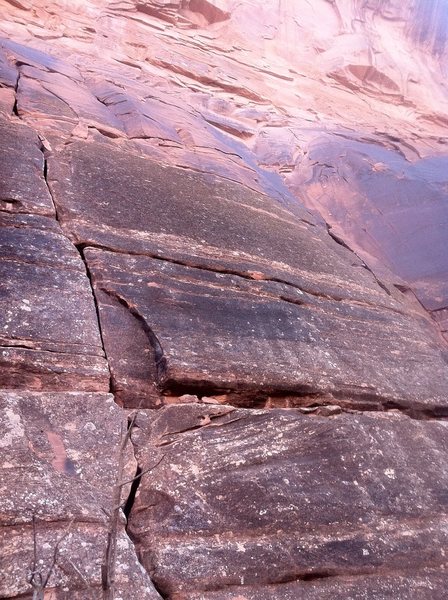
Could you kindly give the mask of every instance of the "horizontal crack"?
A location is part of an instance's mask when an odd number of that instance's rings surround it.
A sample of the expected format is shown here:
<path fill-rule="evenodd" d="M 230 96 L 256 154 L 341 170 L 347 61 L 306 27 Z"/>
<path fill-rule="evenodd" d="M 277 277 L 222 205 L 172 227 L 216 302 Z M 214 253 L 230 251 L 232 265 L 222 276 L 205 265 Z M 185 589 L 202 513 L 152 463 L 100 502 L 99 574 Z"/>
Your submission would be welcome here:
<path fill-rule="evenodd" d="M 235 276 L 250 281 L 258 282 L 263 281 L 282 284 L 291 288 L 307 294 L 318 299 L 327 300 L 350 305 L 367 307 L 374 310 L 386 310 L 404 316 L 408 316 L 405 312 L 394 308 L 375 304 L 359 300 L 351 300 L 345 299 L 339 296 L 321 293 L 299 286 L 284 279 L 275 277 L 266 277 L 260 278 L 237 270 L 221 267 L 205 266 L 193 261 L 181 260 L 158 255 L 150 252 L 141 252 L 129 250 L 124 251 L 110 246 L 89 241 L 76 244 L 77 248 L 83 251 L 87 248 L 97 249 L 125 256 L 140 256 L 177 265 L 208 272 Z M 279 295 L 279 299 L 295 304 L 306 303 L 299 300 L 286 299 L 286 297 Z"/>
<path fill-rule="evenodd" d="M 17 344 L 2 340 L 0 343 L 0 349 L 18 349 L 44 353 L 56 354 L 72 356 L 79 356 L 104 358 L 102 352 L 102 348 L 98 345 L 98 350 L 102 353 L 79 352 L 67 350 L 59 350 L 38 347 L 21 343 Z"/>
<path fill-rule="evenodd" d="M 297 583 L 350 577 L 357 579 L 375 577 L 402 577 L 408 579 L 418 574 L 414 568 L 404 569 L 396 569 L 385 567 L 372 567 L 369 568 L 353 570 L 347 569 L 321 569 L 311 570 L 305 573 L 286 575 L 278 580 L 269 580 L 265 582 L 255 582 L 247 584 L 215 586 L 207 588 L 207 592 L 233 592 L 237 593 L 239 589 L 246 589 L 275 588 L 289 585 L 292 583 Z M 438 564 L 433 563 L 421 566 L 421 571 L 426 574 L 431 573 L 440 573 L 440 569 L 446 568 L 446 561 L 440 561 Z M 170 600 L 185 599 L 188 597 L 175 592 L 173 595 L 165 596 Z"/>

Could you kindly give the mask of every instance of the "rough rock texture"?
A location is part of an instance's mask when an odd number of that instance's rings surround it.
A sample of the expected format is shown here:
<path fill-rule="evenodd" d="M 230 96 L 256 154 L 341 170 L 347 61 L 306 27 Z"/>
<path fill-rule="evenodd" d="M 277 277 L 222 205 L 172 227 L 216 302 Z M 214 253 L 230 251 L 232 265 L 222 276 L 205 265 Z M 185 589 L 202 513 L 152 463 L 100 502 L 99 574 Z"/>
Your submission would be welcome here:
<path fill-rule="evenodd" d="M 1 294 L 0 383 L 1 387 L 53 390 L 75 389 L 90 391 L 108 391 L 109 375 L 99 334 L 93 298 L 82 260 L 74 247 L 62 234 L 55 221 L 41 216 L 4 214 L 0 212 L 0 246 L 2 257 L 0 285 Z"/>
<path fill-rule="evenodd" d="M 114 388 L 120 401 L 130 405 L 159 405 L 162 401 L 156 387 L 165 392 L 188 391 L 221 393 L 232 392 L 264 401 L 270 395 L 337 396 L 345 401 L 393 402 L 414 407 L 446 405 L 445 363 L 440 352 L 439 341 L 422 315 L 402 316 L 408 309 L 403 298 L 393 298 L 390 291 L 382 287 L 359 259 L 329 237 L 326 231 L 306 219 L 306 212 L 297 207 L 294 214 L 270 198 L 214 176 L 209 177 L 158 164 L 146 158 L 113 150 L 106 144 L 75 143 L 49 159 L 48 179 L 63 230 L 77 244 L 87 248 L 84 253 L 97 293 L 106 351 L 110 359 Z M 89 245 L 109 249 L 114 252 L 91 250 Z M 124 340 L 121 330 L 126 331 L 130 341 Z"/>
<path fill-rule="evenodd" d="M 2 472 L 0 597 L 31 598 L 26 578 L 33 559 L 33 513 L 36 521 L 36 550 L 47 570 L 62 535 L 46 598 L 103 598 L 100 573 L 116 476 L 120 426 L 130 406 L 140 410 L 132 429 L 135 457 L 126 454 L 126 477 L 142 476 L 124 486 L 118 540 L 116 600 L 165 597 L 174 600 L 327 600 L 440 600 L 446 597 L 448 351 L 447 156 L 446 152 L 448 0 L 307 1 L 303 0 L 72 0 L 0 0 L 0 244 L 2 257 L 0 358 Z"/>
<path fill-rule="evenodd" d="M 26 580 L 32 568 L 35 542 L 37 550 L 37 567 L 45 578 L 52 563 L 56 546 L 59 541 L 57 562 L 48 583 L 46 595 L 51 593 L 53 598 L 101 598 L 101 565 L 104 559 L 108 523 L 104 511 L 111 511 L 112 489 L 115 483 L 122 417 L 110 394 L 16 392 L 0 392 L 1 454 L 0 488 L 2 497 L 0 516 L 0 533 L 2 552 L 0 563 L 0 597 L 5 598 L 23 594 L 31 590 Z M 146 574 L 139 567 L 133 546 L 120 524 L 118 543 L 119 553 L 117 564 L 117 596 L 121 594 L 154 600 L 159 597 Z M 130 478 L 135 471 L 134 457 L 128 448 L 126 475 Z"/>
<path fill-rule="evenodd" d="M 165 595 L 241 585 L 240 597 L 245 597 L 244 586 L 264 586 L 296 580 L 356 575 L 371 595 L 378 580 L 369 581 L 364 575 L 396 573 L 398 583 L 407 572 L 412 576 L 407 589 L 418 586 L 418 570 L 446 566 L 447 522 L 447 423 L 416 422 L 391 413 L 375 416 L 348 414 L 326 418 L 305 416 L 293 410 L 250 411 L 223 407 L 187 405 L 168 407 L 151 416 L 139 419 L 135 440 L 138 462 L 144 470 L 155 464 L 150 476 L 141 484 L 131 516 L 130 531 L 145 567 Z M 314 592 L 300 594 L 300 585 L 296 585 L 297 597 L 314 598 L 319 587 L 316 580 Z M 347 582 L 332 585 L 342 599 Z M 269 588 L 262 588 L 258 597 L 269 597 Z"/>
<path fill-rule="evenodd" d="M 54 216 L 54 207 L 44 179 L 44 159 L 39 138 L 33 130 L 21 124 L 12 123 L 5 119 L 0 119 L 0 149 L 2 157 L 0 168 L 0 206 L 2 210 L 14 213 L 31 213 L 48 216 Z"/>
<path fill-rule="evenodd" d="M 415 600 L 442 600 L 446 597 L 447 576 L 439 571 L 427 569 L 417 573 L 405 574 L 356 577 L 343 576 L 331 578 L 324 578 L 317 581 L 286 583 L 279 585 L 252 587 L 247 585 L 242 592 L 240 587 L 230 587 L 223 591 L 181 594 L 172 595 L 177 600 L 237 600 L 295 600 L 299 598 L 305 600 L 332 600 L 336 598 L 359 600 L 357 599 L 376 600 L 380 598 L 386 600 L 393 600 L 397 598 L 411 598 Z"/>
<path fill-rule="evenodd" d="M 255 281 L 239 276 L 179 265 L 142 256 L 132 256 L 88 248 L 85 253 L 95 286 L 100 292 L 100 315 L 105 314 L 104 328 L 106 345 L 119 390 L 128 387 L 128 396 L 134 393 L 135 380 L 127 380 L 130 364 L 153 364 L 152 372 L 133 369 L 134 378 L 151 380 L 165 393 L 231 394 L 225 399 L 247 404 L 289 402 L 296 404 L 329 401 L 362 407 L 395 406 L 434 411 L 440 415 L 448 415 L 446 366 L 434 337 L 428 340 L 429 327 L 424 320 L 401 314 L 398 308 L 382 308 L 366 301 L 334 299 L 326 294 L 320 295 L 319 285 L 306 292 L 295 285 L 273 281 Z M 114 341 L 119 335 L 123 322 L 109 313 L 120 308 L 128 311 L 128 319 L 141 326 L 141 341 L 134 335 L 133 343 L 125 348 Z M 378 287 L 377 294 L 388 302 L 390 298 Z M 318 243 L 307 240 L 308 248 L 319 247 Z M 331 251 L 326 248 L 322 257 L 329 257 Z M 336 291 L 339 269 L 334 275 Z M 314 259 L 316 264 L 320 258 L 318 251 Z M 347 281 L 346 293 L 350 294 L 350 285 Z M 340 258 L 342 272 L 345 265 Z"/>

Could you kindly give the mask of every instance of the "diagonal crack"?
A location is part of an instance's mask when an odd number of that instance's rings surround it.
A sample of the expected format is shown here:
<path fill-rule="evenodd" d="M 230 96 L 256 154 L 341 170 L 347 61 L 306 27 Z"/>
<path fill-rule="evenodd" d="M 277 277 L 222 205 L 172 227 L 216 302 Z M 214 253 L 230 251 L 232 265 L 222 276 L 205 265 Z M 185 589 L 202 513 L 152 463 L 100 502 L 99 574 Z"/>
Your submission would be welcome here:
<path fill-rule="evenodd" d="M 98 288 L 108 296 L 118 301 L 123 306 L 137 319 L 145 333 L 154 352 L 157 377 L 159 380 L 163 378 L 166 372 L 166 361 L 163 349 L 161 343 L 144 318 L 132 304 L 125 298 L 116 292 L 103 287 Z"/>

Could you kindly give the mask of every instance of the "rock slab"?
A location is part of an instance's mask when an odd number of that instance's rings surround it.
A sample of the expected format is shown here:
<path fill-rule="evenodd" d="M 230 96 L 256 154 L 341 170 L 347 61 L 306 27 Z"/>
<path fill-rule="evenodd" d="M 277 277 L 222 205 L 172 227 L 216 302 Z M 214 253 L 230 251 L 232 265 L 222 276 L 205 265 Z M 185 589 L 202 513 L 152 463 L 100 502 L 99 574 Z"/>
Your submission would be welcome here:
<path fill-rule="evenodd" d="M 438 599 L 446 580 L 446 547 L 448 539 L 446 458 L 448 450 L 447 422 L 421 422 L 394 414 L 367 415 L 343 414 L 328 418 L 302 415 L 295 410 L 250 411 L 226 406 L 195 405 L 170 406 L 158 411 L 141 413 L 133 439 L 140 468 L 151 471 L 142 478 L 130 520 L 130 531 L 144 566 L 162 592 L 172 598 L 208 598 L 207 591 L 216 591 L 209 598 L 247 598 L 263 598 L 306 597 L 393 598 L 430 598 L 418 589 L 426 583 Z M 238 586 L 238 592 L 228 591 L 228 586 Z"/>
<path fill-rule="evenodd" d="M 0 489 L 2 500 L 0 515 L 0 544 L 2 548 L 0 586 L 0 597 L 30 597 L 31 589 L 27 581 L 34 559 L 34 544 L 36 548 L 37 566 L 44 578 L 49 571 L 58 544 L 55 566 L 45 593 L 59 600 L 72 598 L 93 600 L 101 597 L 101 565 L 104 559 L 108 526 L 105 510 L 110 512 L 117 473 L 118 454 L 123 415 L 111 395 L 82 393 L 51 393 L 0 391 L 0 420 L 3 434 L 0 442 L 1 452 Z M 155 600 L 159 598 L 148 577 L 140 567 L 132 545 L 121 522 L 118 535 L 117 595 Z M 126 458 L 126 476 L 131 478 L 135 471 L 135 460 L 129 446 Z"/>

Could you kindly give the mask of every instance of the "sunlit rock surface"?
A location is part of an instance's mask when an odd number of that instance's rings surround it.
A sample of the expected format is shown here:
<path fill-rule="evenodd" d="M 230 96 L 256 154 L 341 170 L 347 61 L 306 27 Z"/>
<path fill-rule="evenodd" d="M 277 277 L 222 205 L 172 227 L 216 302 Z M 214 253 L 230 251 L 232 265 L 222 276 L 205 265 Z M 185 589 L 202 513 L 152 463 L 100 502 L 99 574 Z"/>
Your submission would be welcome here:
<path fill-rule="evenodd" d="M 28 578 L 33 559 L 33 514 L 37 525 L 37 550 L 48 570 L 56 545 L 67 530 L 46 595 L 59 599 L 102 598 L 102 566 L 123 423 L 129 407 L 139 409 L 127 455 L 126 478 L 144 474 L 124 487 L 127 534 L 120 519 L 116 599 L 227 600 L 352 599 L 439 600 L 446 599 L 447 440 L 448 225 L 447 76 L 448 0 L 313 0 L 119 0 L 55 1 L 0 0 L 0 246 L 2 255 L 0 342 L 1 416 L 3 427 L 1 534 L 4 538 L 0 582 L 1 597 L 32 598 Z"/>

